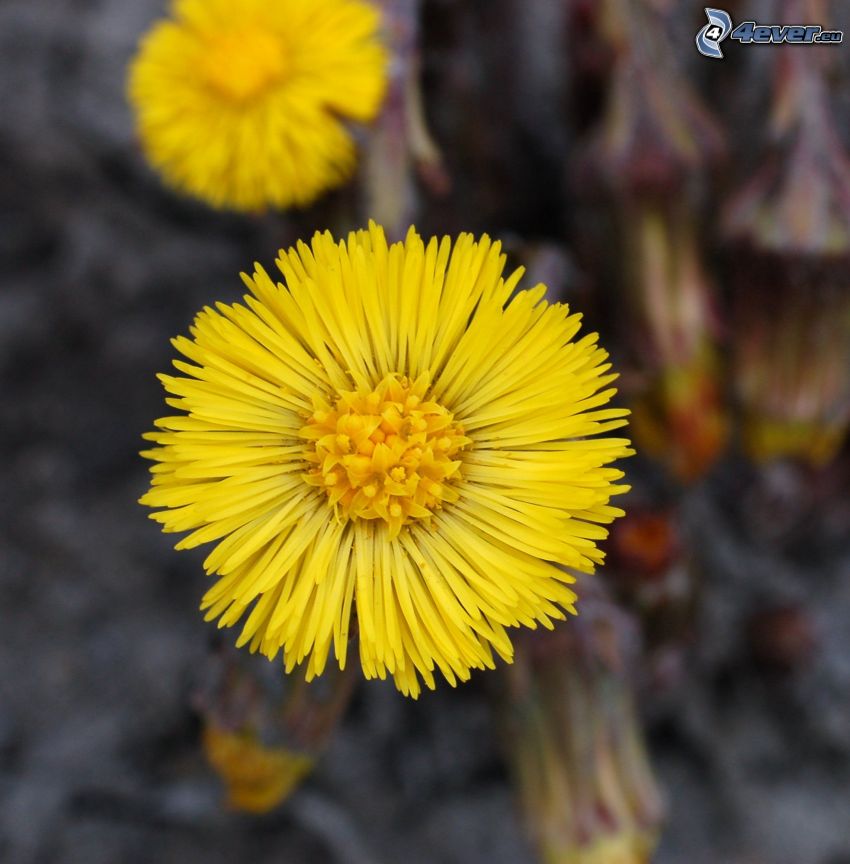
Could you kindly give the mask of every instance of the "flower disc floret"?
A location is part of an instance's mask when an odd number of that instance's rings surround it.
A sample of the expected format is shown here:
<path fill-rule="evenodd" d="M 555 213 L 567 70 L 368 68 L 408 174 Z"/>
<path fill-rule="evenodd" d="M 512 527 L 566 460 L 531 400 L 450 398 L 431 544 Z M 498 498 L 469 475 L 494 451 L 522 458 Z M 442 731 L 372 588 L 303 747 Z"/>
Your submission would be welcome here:
<path fill-rule="evenodd" d="M 398 374 L 387 376 L 375 390 L 341 392 L 333 408 L 321 402 L 300 434 L 316 444 L 306 452 L 306 460 L 316 466 L 303 477 L 308 483 L 325 490 L 329 504 L 350 519 L 382 519 L 389 527 L 389 539 L 395 538 L 404 524 L 416 519 L 427 519 L 446 502 L 457 501 L 458 493 L 450 481 L 459 477 L 461 450 L 471 442 L 442 405 L 426 399 L 429 375 L 422 375 L 415 383 Z"/>
<path fill-rule="evenodd" d="M 291 71 L 289 53 L 282 34 L 274 34 L 258 27 L 250 27 L 231 32 L 224 32 L 210 37 L 208 48 L 200 69 L 202 77 L 217 94 L 236 103 L 243 103 L 256 98 L 265 91 L 285 81 Z"/>

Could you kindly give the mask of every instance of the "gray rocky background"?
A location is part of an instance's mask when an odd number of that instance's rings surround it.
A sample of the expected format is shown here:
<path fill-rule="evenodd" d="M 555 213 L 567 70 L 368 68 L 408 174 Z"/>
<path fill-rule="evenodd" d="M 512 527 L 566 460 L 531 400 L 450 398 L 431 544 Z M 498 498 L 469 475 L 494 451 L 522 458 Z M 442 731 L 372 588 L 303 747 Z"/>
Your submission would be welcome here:
<path fill-rule="evenodd" d="M 533 861 L 518 825 L 489 707 L 487 675 L 456 692 L 445 686 L 414 704 L 383 683 L 363 686 L 319 770 L 279 812 L 259 819 L 223 811 L 217 781 L 200 757 L 189 695 L 213 633 L 196 612 L 204 581 L 199 554 L 176 554 L 135 502 L 147 483 L 139 436 L 162 410 L 157 373 L 171 362 L 170 337 L 184 330 L 201 304 L 240 295 L 237 273 L 258 259 L 269 266 L 279 245 L 310 230 L 320 215 L 255 220 L 215 214 L 164 190 L 138 154 L 123 93 L 124 68 L 140 33 L 163 8 L 158 0 L 3 0 L 0 4 L 0 250 L 3 277 L 0 289 L 0 490 L 0 860 L 9 864 L 289 862 L 293 864 L 518 864 Z M 850 554 L 847 513 L 830 505 L 828 531 L 800 537 L 792 550 L 749 535 L 724 502 L 736 471 L 728 467 L 688 501 L 687 515 L 705 590 L 687 673 L 650 712 L 650 742 L 671 812 L 658 864 L 848 864 L 850 860 Z M 429 109 L 456 178 L 455 195 L 425 211 L 424 226 L 487 228 L 501 236 L 559 241 L 557 155 L 570 138 L 551 101 L 559 98 L 558 55 L 550 49 L 554 0 L 523 4 L 519 26 L 502 30 L 512 4 L 442 0 L 428 14 L 435 45 L 425 64 L 437 87 L 456 81 L 462 113 L 443 100 Z M 746 658 L 742 621 L 766 597 L 804 605 L 819 640 L 814 656 L 791 676 L 762 675 Z M 497 91 L 511 71 L 503 61 L 504 40 L 535 45 L 506 99 Z M 492 140 L 474 125 L 489 112 L 497 112 L 505 139 Z M 542 123 L 553 131 L 542 140 L 532 134 Z M 456 49 L 467 34 L 472 48 Z"/>

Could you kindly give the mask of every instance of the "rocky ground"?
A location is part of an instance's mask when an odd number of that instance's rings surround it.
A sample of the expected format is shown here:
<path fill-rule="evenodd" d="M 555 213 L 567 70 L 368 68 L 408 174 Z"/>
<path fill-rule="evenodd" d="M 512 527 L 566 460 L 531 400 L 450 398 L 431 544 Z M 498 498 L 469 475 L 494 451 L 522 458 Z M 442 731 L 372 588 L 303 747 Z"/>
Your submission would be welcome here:
<path fill-rule="evenodd" d="M 518 827 L 481 676 L 459 692 L 444 687 L 413 704 L 382 683 L 363 686 L 319 770 L 281 811 L 261 819 L 222 811 L 219 787 L 200 757 L 188 694 L 206 655 L 211 629 L 195 611 L 205 582 L 198 554 L 176 554 L 135 502 L 147 484 L 138 438 L 160 412 L 162 395 L 155 377 L 170 361 L 169 337 L 186 329 L 194 311 L 208 301 L 239 296 L 238 272 L 256 259 L 271 265 L 276 247 L 308 224 L 220 216 L 170 195 L 149 173 L 135 147 L 123 90 L 123 69 L 141 30 L 161 10 L 157 0 L 6 0 L 0 7 L 0 155 L 2 287 L 0 293 L 2 493 L 0 503 L 0 859 L 11 864 L 276 862 L 346 864 L 516 864 L 533 860 Z M 846 513 L 834 515 L 828 540 L 810 539 L 781 554 L 769 539 L 754 539 L 725 503 L 730 471 L 722 471 L 686 504 L 705 588 L 694 655 L 684 678 L 651 713 L 651 744 L 671 813 L 658 864 L 849 864 L 850 856 L 850 577 Z M 805 604 L 820 646 L 810 661 L 789 678 L 763 675 L 748 661 L 742 643 L 742 620 L 765 597 Z M 495 232 L 539 233 L 522 220 L 529 203 L 521 201 L 488 222 Z M 476 227 L 491 219 L 479 199 L 469 211 Z"/>

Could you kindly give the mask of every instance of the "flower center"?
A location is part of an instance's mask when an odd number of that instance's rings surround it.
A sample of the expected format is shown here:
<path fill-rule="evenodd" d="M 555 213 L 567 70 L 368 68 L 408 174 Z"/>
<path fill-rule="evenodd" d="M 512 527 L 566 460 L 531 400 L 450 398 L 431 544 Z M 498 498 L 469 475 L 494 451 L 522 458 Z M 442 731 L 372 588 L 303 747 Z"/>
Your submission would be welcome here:
<path fill-rule="evenodd" d="M 286 47 L 280 38 L 257 27 L 249 27 L 216 36 L 209 42 L 203 64 L 203 73 L 209 84 L 223 96 L 236 102 L 243 102 L 255 97 L 262 91 L 281 80 L 287 73 L 289 65 Z"/>
<path fill-rule="evenodd" d="M 458 494 L 449 481 L 460 474 L 459 452 L 470 442 L 449 411 L 437 402 L 424 400 L 429 378 L 424 375 L 412 383 L 407 377 L 388 375 L 373 391 L 361 390 L 340 393 L 335 406 L 318 405 L 300 434 L 313 443 L 305 458 L 312 467 L 303 477 L 309 484 L 326 490 L 329 505 L 340 509 L 347 518 L 382 519 L 389 525 L 391 539 L 398 534 L 402 526 L 415 519 L 428 518 L 445 503 L 457 500 Z"/>

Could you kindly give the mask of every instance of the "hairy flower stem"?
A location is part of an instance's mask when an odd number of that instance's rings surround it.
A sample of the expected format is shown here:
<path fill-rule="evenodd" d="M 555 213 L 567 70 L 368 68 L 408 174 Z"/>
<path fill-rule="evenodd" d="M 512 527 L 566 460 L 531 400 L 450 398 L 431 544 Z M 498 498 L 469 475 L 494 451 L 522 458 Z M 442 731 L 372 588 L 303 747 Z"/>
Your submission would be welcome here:
<path fill-rule="evenodd" d="M 648 861 L 655 845 L 663 808 L 648 758 L 626 669 L 625 656 L 632 626 L 627 616 L 601 594 L 585 599 L 579 626 L 529 636 L 518 643 L 515 664 L 504 668 L 503 700 L 501 706 L 506 745 L 524 820 L 542 861 L 554 864 L 637 864 Z"/>
<path fill-rule="evenodd" d="M 769 119 L 770 142 L 761 157 L 760 167 L 728 204 L 724 226 L 735 256 L 731 261 L 735 294 L 732 307 L 735 342 L 735 382 L 742 415 L 742 442 L 748 454 L 761 462 L 787 457 L 817 467 L 831 460 L 840 446 L 850 421 L 850 296 L 846 289 L 847 266 L 850 261 L 850 162 L 835 125 L 825 65 L 833 58 L 829 51 L 790 48 L 777 53 L 773 74 L 773 98 Z M 797 3 L 782 7 L 787 18 L 816 12 L 815 7 Z"/>
<path fill-rule="evenodd" d="M 646 388 L 637 397 L 635 429 L 645 449 L 659 457 L 681 481 L 692 482 L 707 472 L 723 448 L 727 427 L 717 375 L 714 332 L 712 287 L 700 252 L 698 218 L 703 173 L 723 147 L 715 124 L 670 59 L 660 13 L 643 0 L 606 0 L 600 25 L 615 57 L 605 108 L 587 148 L 588 166 L 605 193 L 604 200 L 617 231 L 615 241 L 623 263 L 610 277 L 628 297 L 633 321 L 631 343 Z"/>
<path fill-rule="evenodd" d="M 354 663 L 341 670 L 335 666 L 319 679 L 309 683 L 299 675 L 282 676 L 278 667 L 235 650 L 220 650 L 212 660 L 206 681 L 195 701 L 203 720 L 202 744 L 207 759 L 226 786 L 228 805 L 235 809 L 253 812 L 267 812 L 286 800 L 310 772 L 325 749 L 349 702 L 357 675 Z"/>
<path fill-rule="evenodd" d="M 382 10 L 385 35 L 391 49 L 391 63 L 388 89 L 383 110 L 371 131 L 365 161 L 362 195 L 366 215 L 384 225 L 391 240 L 402 239 L 409 225 L 416 219 L 418 193 L 415 175 L 435 194 L 447 192 L 449 182 L 443 166 L 442 155 L 427 129 L 420 80 L 420 24 L 421 0 L 372 0 Z"/>
<path fill-rule="evenodd" d="M 727 423 L 718 373 L 718 360 L 711 336 L 714 314 L 711 305 L 711 289 L 702 264 L 694 217 L 685 203 L 644 200 L 633 202 L 623 210 L 623 235 L 627 252 L 625 275 L 634 314 L 639 322 L 638 351 L 647 360 L 646 387 L 634 407 L 635 428 L 648 452 L 666 461 L 676 476 L 687 482 L 696 480 L 710 467 L 724 446 L 727 436 Z"/>
<path fill-rule="evenodd" d="M 760 292 L 740 293 L 735 302 L 736 364 L 736 384 L 742 407 L 742 442 L 748 454 L 761 462 L 790 457 L 815 467 L 826 465 L 836 454 L 844 438 L 850 418 L 850 299 L 829 266 L 797 267 L 800 277 L 789 282 L 787 268 L 781 276 L 768 260 L 748 266 L 748 272 L 765 280 L 772 271 L 778 278 L 772 279 L 774 302 L 772 315 L 765 317 Z"/>

